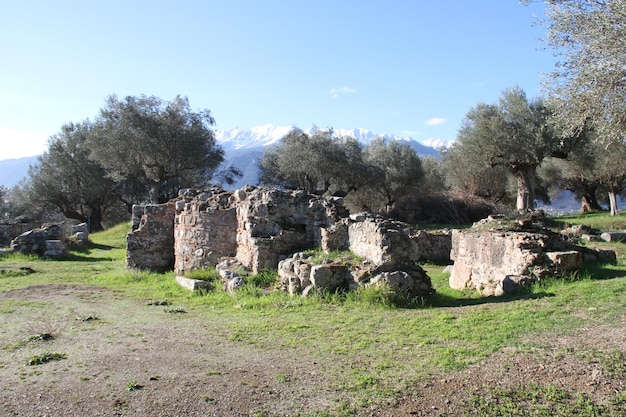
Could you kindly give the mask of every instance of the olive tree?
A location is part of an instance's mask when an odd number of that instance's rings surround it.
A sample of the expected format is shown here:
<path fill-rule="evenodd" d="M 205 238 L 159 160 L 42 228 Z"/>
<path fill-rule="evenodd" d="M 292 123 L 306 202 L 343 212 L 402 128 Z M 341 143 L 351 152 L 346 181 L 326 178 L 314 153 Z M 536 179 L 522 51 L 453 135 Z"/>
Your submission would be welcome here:
<path fill-rule="evenodd" d="M 399 198 L 417 190 L 424 174 L 421 161 L 415 150 L 407 142 L 389 141 L 381 137 L 374 140 L 367 144 L 363 150 L 364 160 L 371 168 L 372 175 L 366 189 L 378 196 L 386 212 L 390 211 Z"/>
<path fill-rule="evenodd" d="M 117 198 L 115 191 L 117 186 L 115 182 L 107 177 L 105 169 L 91 158 L 91 151 L 89 145 L 95 126 L 87 120 L 81 123 L 70 123 L 63 126 L 59 133 L 50 137 L 47 151 L 38 158 L 38 163 L 30 167 L 25 183 L 21 185 L 20 195 L 31 206 L 46 209 L 59 210 L 65 217 L 89 223 L 92 231 L 102 230 L 102 223 L 105 210 L 116 202 Z"/>
<path fill-rule="evenodd" d="M 141 189 L 142 185 L 147 188 L 150 202 L 162 202 L 175 197 L 180 188 L 201 186 L 211 179 L 223 160 L 223 151 L 217 144 L 211 127 L 215 122 L 209 110 L 192 111 L 187 98 L 177 96 L 170 103 L 153 96 L 127 97 L 121 101 L 115 96 L 109 96 L 97 119 L 98 128 L 96 140 L 92 141 L 92 157 L 105 168 L 109 177 L 134 189 Z"/>
<path fill-rule="evenodd" d="M 334 137 L 332 129 L 313 129 L 311 134 L 296 128 L 283 137 L 279 143 L 266 149 L 259 162 L 260 176 L 260 183 L 295 189 L 301 189 L 311 193 L 342 192 L 346 193 L 360 188 L 367 180 L 367 165 L 363 162 L 361 146 L 355 139 L 347 137 Z"/>
<path fill-rule="evenodd" d="M 541 99 L 528 99 L 524 91 L 518 86 L 505 90 L 497 104 L 487 104 L 481 103 L 471 109 L 467 114 L 458 133 L 457 139 L 458 153 L 468 160 L 482 160 L 484 167 L 505 167 L 516 177 L 517 185 L 516 209 L 521 212 L 534 208 L 536 180 L 536 170 L 543 160 L 555 152 L 560 147 L 560 140 L 553 133 L 548 122 L 549 111 Z"/>
<path fill-rule="evenodd" d="M 559 59 L 554 70 L 545 78 L 545 87 L 548 98 L 554 107 L 554 117 L 562 128 L 564 137 L 575 137 L 589 122 L 598 133 L 597 139 L 604 142 L 626 142 L 626 0 L 548 0 L 548 9 L 546 13 L 547 33 L 545 43 L 554 50 Z"/>

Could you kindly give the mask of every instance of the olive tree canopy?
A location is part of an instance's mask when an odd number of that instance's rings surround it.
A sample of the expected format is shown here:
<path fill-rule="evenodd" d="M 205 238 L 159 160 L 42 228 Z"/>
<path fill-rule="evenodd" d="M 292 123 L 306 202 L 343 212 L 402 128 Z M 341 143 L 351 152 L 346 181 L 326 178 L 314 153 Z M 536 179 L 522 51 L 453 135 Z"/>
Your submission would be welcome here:
<path fill-rule="evenodd" d="M 209 110 L 195 111 L 191 109 L 187 98 L 177 96 L 170 103 L 153 96 L 127 97 L 121 101 L 115 96 L 110 96 L 97 119 L 98 128 L 97 137 L 91 144 L 93 158 L 103 166 L 111 178 L 131 184 L 147 184 L 150 202 L 162 202 L 175 197 L 180 188 L 200 186 L 210 180 L 223 160 L 223 151 L 217 144 L 211 127 L 215 122 Z"/>
<path fill-rule="evenodd" d="M 462 159 L 473 162 L 482 161 L 484 167 L 504 166 L 517 178 L 517 199 L 516 207 L 519 212 L 534 208 L 535 192 L 536 170 L 543 160 L 555 152 L 560 146 L 560 140 L 553 133 L 548 122 L 549 112 L 541 99 L 528 99 L 524 91 L 518 86 L 505 90 L 497 104 L 487 104 L 481 103 L 469 110 L 458 133 L 455 151 Z"/>
<path fill-rule="evenodd" d="M 626 142 L 626 0 L 548 0 L 546 19 L 548 32 L 545 42 L 560 59 L 555 68 L 545 79 L 545 86 L 547 97 L 554 109 L 554 117 L 563 132 L 563 137 L 575 137 L 589 123 L 598 131 L 598 140 L 605 142 Z"/>

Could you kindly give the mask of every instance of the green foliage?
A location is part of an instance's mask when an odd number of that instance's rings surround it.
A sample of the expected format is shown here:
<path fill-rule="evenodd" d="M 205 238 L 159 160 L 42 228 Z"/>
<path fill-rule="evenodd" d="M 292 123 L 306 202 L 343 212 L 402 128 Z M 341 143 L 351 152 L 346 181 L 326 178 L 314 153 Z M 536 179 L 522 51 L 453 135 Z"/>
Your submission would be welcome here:
<path fill-rule="evenodd" d="M 180 188 L 199 186 L 206 183 L 213 175 L 223 160 L 223 150 L 217 145 L 211 127 L 215 122 L 209 110 L 193 111 L 186 97 L 176 96 L 170 103 L 153 96 L 128 97 L 119 101 L 116 96 L 109 96 L 98 118 L 97 140 L 90 142 L 94 157 L 107 171 L 110 177 L 132 189 L 149 190 L 151 203 L 166 201 L 176 196 Z"/>
<path fill-rule="evenodd" d="M 92 231 L 103 230 L 102 222 L 106 207 L 112 204 L 116 199 L 116 183 L 107 177 L 105 169 L 98 163 L 93 160 L 89 146 L 95 127 L 91 121 L 87 120 L 82 123 L 75 124 L 71 123 L 64 125 L 59 133 L 50 138 L 47 152 L 38 158 L 38 163 L 30 168 L 27 179 L 20 193 L 27 202 L 28 206 L 59 210 L 68 218 L 90 223 Z"/>
<path fill-rule="evenodd" d="M 56 361 L 66 359 L 68 355 L 58 353 L 44 352 L 44 353 L 30 357 L 27 362 L 27 365 L 31 366 L 44 364 L 51 361 Z"/>
<path fill-rule="evenodd" d="M 264 269 L 255 274 L 251 274 L 246 277 L 246 282 L 249 284 L 259 288 L 268 288 L 273 286 L 277 284 L 278 279 L 278 275 L 276 270 Z"/>
<path fill-rule="evenodd" d="M 497 104 L 487 104 L 481 103 L 469 110 L 458 133 L 457 143 L 448 156 L 450 161 L 467 165 L 480 172 L 486 172 L 487 169 L 500 166 L 510 171 L 517 179 L 517 209 L 521 211 L 534 207 L 536 174 L 536 170 L 543 160 L 557 150 L 560 144 L 558 137 L 554 135 L 548 124 L 549 112 L 541 99 L 529 100 L 521 88 L 515 87 L 505 90 Z M 491 171 L 491 177 L 495 176 L 496 172 Z M 473 189 L 480 189 L 475 184 Z"/>
<path fill-rule="evenodd" d="M 125 389 L 128 391 L 135 391 L 140 390 L 144 387 L 137 382 L 138 381 L 132 380 L 126 384 Z"/>
<path fill-rule="evenodd" d="M 545 43 L 554 50 L 559 59 L 554 70 L 546 77 L 545 84 L 554 114 L 555 123 L 559 126 L 564 138 L 575 138 L 589 124 L 599 132 L 598 140 L 605 142 L 623 142 L 626 135 L 626 82 L 626 9 L 626 3 L 622 0 L 570 0 L 568 1 L 549 1 L 546 21 L 548 33 Z"/>
<path fill-rule="evenodd" d="M 14 192 L 23 201 L 19 207 L 26 215 L 34 206 L 38 211 L 57 210 L 67 217 L 84 222 L 89 221 L 93 232 L 101 230 L 106 219 L 118 220 L 121 212 L 128 212 L 132 204 L 148 201 L 163 202 L 176 196 L 180 188 L 202 186 L 221 173 L 221 179 L 228 183 L 239 174 L 231 168 L 218 173 L 217 169 L 223 161 L 223 150 L 217 145 L 211 127 L 215 122 L 208 110 L 193 111 L 187 98 L 177 96 L 170 103 L 153 96 L 127 97 L 122 101 L 111 95 L 95 121 L 86 120 L 79 123 L 70 123 L 62 126 L 60 132 L 50 138 L 48 150 L 30 170 L 28 177 Z"/>
<path fill-rule="evenodd" d="M 364 161 L 372 166 L 375 174 L 368 183 L 367 190 L 376 193 L 385 208 L 388 212 L 401 196 L 408 194 L 417 190 L 424 174 L 422 167 L 421 160 L 413 148 L 407 143 L 395 141 L 386 141 L 382 137 L 369 143 L 364 149 Z"/>
<path fill-rule="evenodd" d="M 311 193 L 346 191 L 357 189 L 367 182 L 368 168 L 363 162 L 360 145 L 356 140 L 348 137 L 334 138 L 332 129 L 315 129 L 309 134 L 299 129 L 295 129 L 282 138 L 279 144 L 268 148 L 259 162 L 260 176 L 260 182 L 264 184 L 281 186 L 286 188 L 301 189 Z"/>

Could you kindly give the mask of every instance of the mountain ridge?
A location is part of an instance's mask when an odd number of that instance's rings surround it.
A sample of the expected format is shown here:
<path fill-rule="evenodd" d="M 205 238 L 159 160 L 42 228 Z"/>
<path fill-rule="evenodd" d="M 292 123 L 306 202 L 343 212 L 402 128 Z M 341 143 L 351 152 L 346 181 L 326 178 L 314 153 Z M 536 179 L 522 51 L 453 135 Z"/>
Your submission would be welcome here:
<path fill-rule="evenodd" d="M 258 177 L 258 170 L 256 163 L 263 153 L 265 147 L 276 144 L 296 126 L 281 126 L 269 124 L 246 128 L 236 128 L 214 131 L 217 144 L 224 148 L 224 166 L 233 165 L 242 171 L 244 175 L 230 187 L 239 188 L 247 184 L 256 184 Z M 334 136 L 350 136 L 364 145 L 381 136 L 387 140 L 403 141 L 410 144 L 421 157 L 429 156 L 438 158 L 439 154 L 437 148 L 423 144 L 407 136 L 400 136 L 388 133 L 380 134 L 364 128 L 356 128 L 352 129 L 333 129 Z M 11 188 L 16 185 L 26 176 L 29 166 L 37 162 L 37 156 L 23 158 L 0 160 L 0 185 Z M 303 130 L 307 133 L 311 133 L 316 127 L 312 127 Z"/>

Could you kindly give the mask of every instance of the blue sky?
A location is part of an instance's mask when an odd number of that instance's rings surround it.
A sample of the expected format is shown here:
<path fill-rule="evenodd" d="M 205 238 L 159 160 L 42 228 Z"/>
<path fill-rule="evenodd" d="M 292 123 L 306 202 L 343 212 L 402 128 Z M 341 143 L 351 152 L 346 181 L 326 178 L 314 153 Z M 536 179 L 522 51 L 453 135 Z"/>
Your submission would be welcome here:
<path fill-rule="evenodd" d="M 245 128 L 266 124 L 366 129 L 410 137 L 426 143 L 429 139 L 453 140 L 467 110 L 480 102 L 495 102 L 505 88 L 519 84 L 531 96 L 540 95 L 541 74 L 553 70 L 554 58 L 539 40 L 546 29 L 534 25 L 534 15 L 543 15 L 543 4 L 539 2 L 525 8 L 518 0 L 443 0 L 439 1 L 405 0 L 293 0 L 59 1 L 1 1 L 0 6 L 0 160 L 40 154 L 45 150 L 48 137 L 58 132 L 63 124 L 96 117 L 107 95 L 154 95 L 169 101 L 178 94 L 188 97 L 193 109 L 209 109 L 216 120 L 216 129 Z"/>

